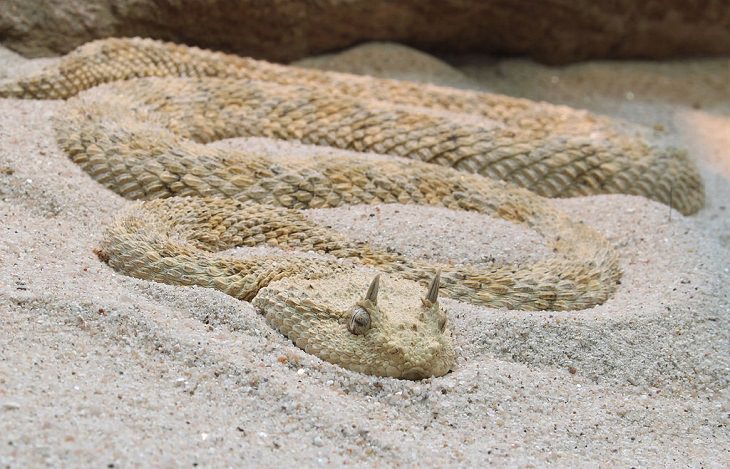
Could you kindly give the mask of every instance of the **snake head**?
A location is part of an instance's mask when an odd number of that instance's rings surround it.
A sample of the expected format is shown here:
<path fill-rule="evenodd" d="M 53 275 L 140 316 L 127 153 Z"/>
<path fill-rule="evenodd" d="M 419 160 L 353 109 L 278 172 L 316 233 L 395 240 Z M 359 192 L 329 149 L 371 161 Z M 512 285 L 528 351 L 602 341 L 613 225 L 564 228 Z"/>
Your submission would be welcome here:
<path fill-rule="evenodd" d="M 350 311 L 347 323 L 349 332 L 358 337 L 363 349 L 378 350 L 378 356 L 369 363 L 371 368 L 367 373 L 409 379 L 420 379 L 432 376 L 439 376 L 448 372 L 454 359 L 454 353 L 451 343 L 451 333 L 447 328 L 447 315 L 438 302 L 438 295 L 441 272 L 437 272 L 429 285 L 425 295 L 419 298 L 420 302 L 408 302 L 408 306 L 394 307 L 378 304 L 378 295 L 380 288 L 380 274 L 373 279 L 364 298 L 356 303 Z M 413 294 L 401 296 L 398 300 L 405 303 L 406 298 L 412 299 Z"/>
<path fill-rule="evenodd" d="M 454 366 L 455 356 L 446 313 L 440 306 L 438 300 L 439 274 L 435 276 L 426 290 L 416 282 L 394 277 L 371 276 L 363 272 L 352 271 L 348 273 L 311 280 L 285 279 L 260 291 L 253 303 L 266 314 L 267 320 L 305 351 L 325 360 L 351 370 L 378 376 L 408 379 L 419 379 L 446 374 Z"/>

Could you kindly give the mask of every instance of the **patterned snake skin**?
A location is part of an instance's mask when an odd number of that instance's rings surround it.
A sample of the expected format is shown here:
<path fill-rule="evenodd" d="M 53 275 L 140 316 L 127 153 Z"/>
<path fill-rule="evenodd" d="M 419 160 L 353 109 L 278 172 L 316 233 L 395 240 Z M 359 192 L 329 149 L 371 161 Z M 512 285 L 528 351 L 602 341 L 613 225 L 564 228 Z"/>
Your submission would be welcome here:
<path fill-rule="evenodd" d="M 208 286 L 254 303 L 274 326 L 306 351 L 350 369 L 370 374 L 415 379 L 447 373 L 456 359 L 447 318 L 438 301 L 439 294 L 480 305 L 528 310 L 584 309 L 604 302 L 614 292 L 621 275 L 617 254 L 599 233 L 566 217 L 537 194 L 550 197 L 603 193 L 639 194 L 667 203 L 685 214 L 700 209 L 704 196 L 699 172 L 683 152 L 659 148 L 610 120 L 568 108 L 489 94 L 283 66 L 145 39 L 108 39 L 87 44 L 61 59 L 60 64 L 36 75 L 0 84 L 0 96 L 43 99 L 70 98 L 55 120 L 58 142 L 71 158 L 98 181 L 126 198 L 150 200 L 133 205 L 109 228 L 98 254 L 114 268 L 133 276 L 175 284 Z M 297 209 L 391 202 L 440 206 L 478 212 L 528 226 L 543 236 L 555 255 L 528 266 L 452 266 L 418 261 L 348 240 L 307 220 Z M 239 136 L 263 136 L 408 158 L 414 161 L 320 155 L 309 158 L 275 158 L 205 145 L 209 142 Z M 263 244 L 328 254 L 326 259 L 286 255 L 242 260 L 216 253 L 222 249 Z M 375 280 L 358 265 L 384 273 Z"/>

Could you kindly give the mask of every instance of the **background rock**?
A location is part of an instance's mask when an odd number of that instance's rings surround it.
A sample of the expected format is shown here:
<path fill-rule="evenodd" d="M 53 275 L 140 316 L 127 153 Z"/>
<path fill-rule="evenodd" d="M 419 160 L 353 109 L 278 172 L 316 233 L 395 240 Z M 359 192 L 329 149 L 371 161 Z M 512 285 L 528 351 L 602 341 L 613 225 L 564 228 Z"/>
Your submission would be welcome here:
<path fill-rule="evenodd" d="M 402 0 L 397 2 L 382 0 L 271 0 L 3 0 L 0 10 L 0 40 L 6 46 L 27 56 L 54 55 L 64 53 L 91 39 L 112 36 L 144 36 L 164 39 L 278 61 L 290 61 L 304 56 L 345 47 L 368 40 L 397 41 L 430 51 L 475 52 L 529 56 L 548 63 L 562 63 L 591 58 L 662 58 L 695 55 L 721 55 L 730 53 L 730 2 L 726 0 L 667 0 L 594 2 L 587 0 L 537 0 L 526 3 L 495 0 Z"/>

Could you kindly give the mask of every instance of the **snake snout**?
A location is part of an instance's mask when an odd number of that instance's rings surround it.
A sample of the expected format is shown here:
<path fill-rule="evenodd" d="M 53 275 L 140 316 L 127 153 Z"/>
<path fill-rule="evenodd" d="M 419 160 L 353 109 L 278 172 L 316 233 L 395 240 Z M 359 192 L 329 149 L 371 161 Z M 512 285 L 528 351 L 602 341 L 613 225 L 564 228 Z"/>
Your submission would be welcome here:
<path fill-rule="evenodd" d="M 424 366 L 414 366 L 404 371 L 401 375 L 401 379 L 414 380 L 419 380 L 434 377 L 439 377 L 451 372 L 451 367 L 444 360 L 440 360 L 437 364 L 431 363 Z"/>
<path fill-rule="evenodd" d="M 412 380 L 420 380 L 426 378 L 430 376 L 423 368 L 418 367 L 412 368 L 406 371 L 402 374 L 403 379 Z"/>
<path fill-rule="evenodd" d="M 417 357 L 412 354 L 405 354 L 404 358 L 405 366 L 402 366 L 400 376 L 402 379 L 417 380 L 433 377 L 438 377 L 447 374 L 451 369 L 452 364 L 454 360 L 454 352 L 452 347 L 447 343 L 432 343 L 427 349 L 422 351 Z"/>

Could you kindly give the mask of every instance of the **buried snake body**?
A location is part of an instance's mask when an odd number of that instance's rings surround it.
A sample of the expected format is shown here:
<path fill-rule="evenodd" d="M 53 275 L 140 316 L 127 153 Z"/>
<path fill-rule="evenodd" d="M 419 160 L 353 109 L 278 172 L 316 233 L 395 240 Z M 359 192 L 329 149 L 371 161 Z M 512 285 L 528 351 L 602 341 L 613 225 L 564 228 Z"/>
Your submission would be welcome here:
<path fill-rule="evenodd" d="M 129 199 L 142 199 L 123 212 L 106 232 L 98 254 L 114 268 L 131 276 L 173 284 L 209 286 L 252 303 L 265 314 L 268 321 L 304 350 L 343 367 L 369 374 L 413 379 L 443 375 L 453 367 L 455 355 L 446 313 L 439 307 L 438 294 L 480 305 L 528 310 L 586 309 L 608 300 L 621 276 L 617 253 L 600 234 L 554 209 L 542 196 L 569 196 L 596 193 L 628 193 L 654 198 L 688 214 L 701 208 L 704 193 L 697 169 L 683 152 L 653 146 L 607 119 L 563 107 L 483 93 L 287 67 L 149 40 L 109 39 L 87 44 L 62 59 L 59 64 L 35 75 L 0 84 L 0 96 L 45 99 L 69 99 L 55 120 L 58 144 L 80 166 L 102 184 Z M 306 219 L 297 209 L 392 202 L 438 206 L 482 213 L 525 225 L 545 237 L 555 255 L 528 266 L 452 266 L 415 260 L 349 240 Z M 205 145 L 211 141 L 240 136 L 265 136 L 411 158 L 411 162 L 322 154 L 306 159 L 270 157 Z M 336 258 L 316 259 L 285 255 L 241 260 L 217 254 L 218 250 L 259 244 L 315 251 Z M 384 273 L 384 278 L 361 271 L 364 266 Z"/>

